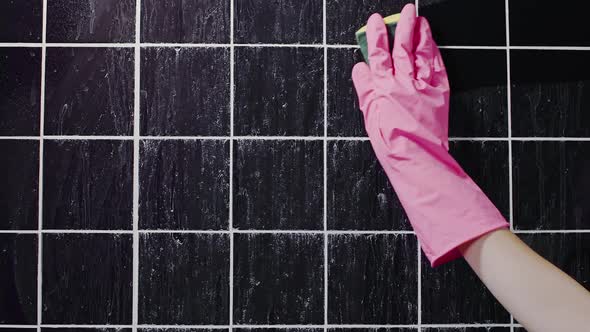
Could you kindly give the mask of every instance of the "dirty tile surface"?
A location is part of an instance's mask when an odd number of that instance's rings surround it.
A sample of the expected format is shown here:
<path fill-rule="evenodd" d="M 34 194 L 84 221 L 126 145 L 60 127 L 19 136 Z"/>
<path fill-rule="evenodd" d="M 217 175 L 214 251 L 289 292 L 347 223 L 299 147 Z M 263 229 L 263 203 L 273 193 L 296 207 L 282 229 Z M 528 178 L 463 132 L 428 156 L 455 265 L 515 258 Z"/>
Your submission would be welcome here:
<path fill-rule="evenodd" d="M 0 2 L 0 42 L 40 42 L 42 33 L 42 20 L 43 4 L 42 0 L 10 0 Z"/>

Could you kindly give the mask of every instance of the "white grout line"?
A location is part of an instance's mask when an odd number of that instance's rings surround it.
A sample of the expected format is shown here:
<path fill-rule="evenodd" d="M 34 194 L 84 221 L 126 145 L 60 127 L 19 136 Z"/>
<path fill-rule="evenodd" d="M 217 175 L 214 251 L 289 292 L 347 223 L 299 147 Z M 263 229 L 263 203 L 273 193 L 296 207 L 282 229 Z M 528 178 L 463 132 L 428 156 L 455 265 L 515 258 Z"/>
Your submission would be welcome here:
<path fill-rule="evenodd" d="M 230 0 L 230 65 L 229 63 L 230 77 L 229 105 L 230 113 L 230 128 L 229 151 L 229 180 L 228 225 L 230 245 L 229 252 L 229 308 L 228 312 L 229 332 L 233 332 L 234 291 L 233 293 L 234 283 L 233 277 L 234 271 L 234 240 L 233 213 L 233 176 L 234 142 L 234 111 L 235 89 L 235 55 L 234 32 L 235 8 L 234 0 Z"/>
<path fill-rule="evenodd" d="M 329 262 L 328 256 L 329 250 L 329 238 L 328 234 L 327 213 L 328 208 L 327 201 L 327 179 L 328 155 L 327 151 L 328 147 L 327 141 L 328 133 L 328 100 L 327 96 L 328 92 L 328 66 L 327 31 L 327 1 L 323 0 L 322 4 L 323 8 L 322 15 L 323 37 L 322 41 L 323 47 L 323 97 L 324 119 L 323 148 L 323 217 L 324 259 L 324 311 L 324 332 L 328 332 L 328 312 L 329 300 L 328 296 L 329 276 L 328 266 Z"/>
<path fill-rule="evenodd" d="M 141 31 L 141 0 L 136 0 L 135 25 L 135 37 L 134 50 L 135 60 L 134 64 L 135 68 L 134 75 L 134 114 L 133 137 L 134 156 L 133 161 L 133 255 L 133 265 L 132 276 L 133 280 L 132 289 L 132 331 L 136 332 L 137 330 L 139 311 L 139 247 L 140 243 L 139 234 L 139 190 L 140 192 L 139 175 L 140 157 L 139 153 L 140 149 L 140 100 L 141 78 L 141 49 L 140 45 Z"/>
<path fill-rule="evenodd" d="M 44 162 L 44 123 L 45 101 L 45 87 L 46 65 L 46 47 L 47 15 L 47 0 L 43 0 L 42 7 L 42 46 L 41 50 L 42 54 L 41 59 L 40 107 L 39 126 L 39 158 L 38 181 L 38 208 L 37 253 L 38 257 L 37 272 L 37 332 L 41 332 L 43 301 L 42 295 L 43 277 L 42 271 L 43 265 L 43 236 L 42 232 L 43 226 L 43 186 L 44 180 L 43 176 Z"/>

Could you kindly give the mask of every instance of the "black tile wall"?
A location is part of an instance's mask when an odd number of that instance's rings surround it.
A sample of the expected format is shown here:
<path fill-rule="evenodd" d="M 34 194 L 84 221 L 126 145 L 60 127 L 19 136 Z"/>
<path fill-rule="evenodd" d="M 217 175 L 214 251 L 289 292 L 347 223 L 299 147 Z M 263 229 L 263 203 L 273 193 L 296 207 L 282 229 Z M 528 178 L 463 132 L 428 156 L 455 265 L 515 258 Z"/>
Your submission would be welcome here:
<path fill-rule="evenodd" d="M 60 0 L 49 0 L 47 4 L 47 42 L 80 42 L 105 43 L 134 42 L 135 28 L 135 8 L 136 0 L 102 0 L 98 1 Z"/>
<path fill-rule="evenodd" d="M 40 94 L 41 82 L 41 48 L 0 48 L 0 72 L 4 76 L 0 83 L 0 135 L 7 136 L 12 135 L 29 136 L 39 135 Z"/>
<path fill-rule="evenodd" d="M 359 104 L 353 84 L 351 74 L 353 66 L 357 63 L 364 60 L 363 59 L 359 49 L 337 48 L 327 50 L 327 98 L 328 136 L 366 136 L 363 115 L 359 108 Z"/>
<path fill-rule="evenodd" d="M 329 269 L 328 274 L 328 320 L 330 324 L 417 324 L 417 241 L 414 235 L 329 235 L 328 252 Z"/>
<path fill-rule="evenodd" d="M 513 174 L 514 208 L 514 225 L 516 229 L 543 229 L 547 230 L 566 229 L 588 229 L 588 217 L 590 213 L 590 208 L 587 203 L 590 198 L 590 175 L 588 171 L 590 164 L 588 157 L 590 150 L 590 142 L 513 142 Z"/>
<path fill-rule="evenodd" d="M 327 43 L 332 44 L 356 44 L 354 33 L 360 28 L 365 25 L 369 17 L 373 13 L 378 12 L 384 17 L 392 14 L 399 13 L 405 4 L 415 2 L 412 0 L 360 0 L 355 1 L 345 0 L 326 0 L 326 35 Z"/>
<path fill-rule="evenodd" d="M 590 106 L 590 67 L 586 65 L 590 52 L 586 51 L 514 50 L 511 54 L 512 110 L 512 129 L 513 136 L 558 137 L 566 136 L 571 137 L 590 137 L 590 114 L 586 111 Z"/>
<path fill-rule="evenodd" d="M 0 281 L 2 284 L 0 291 L 0 324 L 36 324 L 37 316 L 37 255 L 38 249 L 37 242 L 37 235 L 31 234 L 0 234 Z"/>
<path fill-rule="evenodd" d="M 30 140 L 4 140 L 0 142 L 0 149 L 5 157 L 0 163 L 0 203 L 0 230 L 7 230 L 14 229 L 31 230 L 38 228 L 38 195 L 39 181 L 38 177 L 39 171 L 39 142 Z"/>
<path fill-rule="evenodd" d="M 322 332 L 323 330 L 324 329 L 314 328 L 233 328 L 238 332 L 291 332 Z"/>
<path fill-rule="evenodd" d="M 42 29 L 42 8 L 43 4 L 42 0 L 13 0 L 11 1 L 2 1 L 0 4 L 0 42 L 40 42 Z"/>
<path fill-rule="evenodd" d="M 510 23 L 510 39 L 512 45 L 563 46 L 590 46 L 590 27 L 584 23 L 586 19 L 587 4 L 583 2 L 573 2 L 565 6 L 556 5 L 554 1 L 547 0 L 529 1 L 509 1 Z M 547 22 L 546 18 L 550 18 L 551 23 Z"/>
<path fill-rule="evenodd" d="M 492 0 L 476 2 L 468 0 L 455 0 L 451 1 L 431 0 L 419 0 L 419 14 L 427 18 L 431 26 L 434 38 L 438 45 L 495 46 L 506 46 L 506 0 Z"/>
<path fill-rule="evenodd" d="M 99 325 L 114 324 L 131 324 L 132 310 L 132 236 L 127 234 L 43 234 L 42 291 L 43 323 L 48 324 L 95 324 Z"/>
<path fill-rule="evenodd" d="M 338 328 L 336 329 L 332 328 L 334 329 L 329 329 L 330 332 L 412 332 L 417 331 L 417 329 L 409 328 Z"/>
<path fill-rule="evenodd" d="M 509 215 L 509 203 L 510 199 L 509 188 L 509 162 L 508 143 L 504 141 L 455 141 L 450 143 L 450 153 L 462 167 L 465 171 L 478 185 L 482 190 L 490 199 L 504 216 L 508 221 Z"/>
<path fill-rule="evenodd" d="M 213 329 L 195 328 L 189 328 L 184 327 L 180 328 L 139 328 L 138 331 L 145 332 L 227 332 L 230 330 L 228 329 L 223 329 L 217 328 Z"/>
<path fill-rule="evenodd" d="M 141 41 L 153 43 L 228 43 L 230 38 L 230 0 L 170 0 L 166 1 L 154 0 L 142 0 L 141 5 Z"/>
<path fill-rule="evenodd" d="M 220 234 L 147 234 L 140 237 L 139 281 L 139 324 L 186 325 L 195 325 L 228 324 L 229 308 L 229 235 Z"/>
<path fill-rule="evenodd" d="M 133 135 L 133 107 L 134 95 L 133 91 L 134 63 L 133 49 L 127 48 L 64 48 L 48 48 L 46 62 L 45 97 L 45 134 L 54 135 Z"/>
<path fill-rule="evenodd" d="M 145 229 L 227 229 L 229 214 L 228 206 L 229 202 L 229 142 L 218 140 L 143 140 L 140 145 L 140 161 L 139 180 L 140 184 L 139 201 L 139 227 Z"/>
<path fill-rule="evenodd" d="M 234 270 L 233 274 L 234 286 L 233 292 L 234 302 L 233 320 L 235 324 L 323 324 L 324 318 L 324 258 L 322 254 L 324 246 L 324 239 L 323 235 L 307 234 L 234 234 Z"/>
<path fill-rule="evenodd" d="M 449 122 L 449 137 L 506 137 L 508 129 L 507 120 L 507 105 L 508 101 L 507 90 L 506 51 L 494 50 L 475 50 L 443 49 L 441 53 L 448 73 L 451 90 Z"/>
<path fill-rule="evenodd" d="M 229 48 L 214 48 L 144 48 L 141 52 L 141 134 L 152 136 L 162 136 L 178 135 L 182 136 L 211 135 L 229 135 L 229 96 L 230 92 L 229 81 Z"/>
<path fill-rule="evenodd" d="M 234 227 L 240 229 L 323 229 L 323 143 L 319 141 L 293 141 L 244 140 L 238 141 L 234 149 L 234 200 Z"/>
<path fill-rule="evenodd" d="M 510 323 L 510 315 L 493 296 L 483 284 L 465 261 L 460 259 L 433 269 L 424 254 L 422 260 L 422 278 L 421 282 L 422 292 L 422 322 L 426 324 L 461 324 Z"/>
<path fill-rule="evenodd" d="M 571 276 L 583 286 L 590 291 L 590 276 L 587 272 L 590 268 L 590 234 L 586 233 L 556 233 L 554 234 L 522 234 L 518 236 L 538 253 L 545 258 Z"/>
<path fill-rule="evenodd" d="M 334 141 L 328 143 L 327 194 L 327 220 L 329 229 L 346 230 L 410 230 L 410 225 L 407 217 L 385 173 L 376 158 L 369 141 Z"/>
<path fill-rule="evenodd" d="M 277 0 L 273 1 L 259 0 L 234 0 L 235 14 L 234 18 L 235 24 L 235 42 L 240 44 L 253 43 L 282 43 L 291 44 L 296 43 L 309 44 L 322 42 L 323 30 L 323 0 Z"/>
<path fill-rule="evenodd" d="M 24 328 L 20 327 L 18 328 L 0 328 L 0 331 L 5 332 L 34 332 L 38 330 L 35 328 Z"/>
<path fill-rule="evenodd" d="M 510 327 L 462 327 L 460 328 L 422 328 L 422 331 L 427 332 L 509 332 L 511 331 Z"/>
<path fill-rule="evenodd" d="M 301 136 L 318 136 L 323 135 L 323 75 L 323 50 L 318 48 L 276 48 L 238 47 L 235 51 L 236 74 L 235 83 L 235 135 L 251 135 L 274 136 L 278 135 Z"/>
<path fill-rule="evenodd" d="M 41 332 L 130 332 L 133 330 L 130 328 L 86 328 L 88 327 L 80 328 L 73 328 L 66 327 L 62 328 L 41 328 Z"/>
<path fill-rule="evenodd" d="M 43 228 L 48 229 L 132 229 L 132 207 L 133 189 L 132 185 L 133 141 L 77 140 L 49 140 L 44 142 L 43 197 Z"/>

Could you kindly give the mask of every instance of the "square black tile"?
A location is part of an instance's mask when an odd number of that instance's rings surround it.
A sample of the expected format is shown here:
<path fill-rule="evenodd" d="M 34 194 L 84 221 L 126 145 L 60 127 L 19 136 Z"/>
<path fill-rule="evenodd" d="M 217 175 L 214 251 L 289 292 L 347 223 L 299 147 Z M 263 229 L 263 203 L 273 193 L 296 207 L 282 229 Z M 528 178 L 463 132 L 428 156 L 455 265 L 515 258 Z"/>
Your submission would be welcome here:
<path fill-rule="evenodd" d="M 323 324 L 324 318 L 323 300 L 324 296 L 324 259 L 323 254 L 324 246 L 323 235 L 319 234 L 234 234 L 234 308 L 233 315 L 235 324 Z"/>
<path fill-rule="evenodd" d="M 576 280 L 590 292 L 590 276 L 587 272 L 590 268 L 590 234 L 586 233 L 557 233 L 553 234 L 521 234 L 518 236 L 539 254 Z"/>
<path fill-rule="evenodd" d="M 236 135 L 265 135 L 316 136 L 323 135 L 323 50 L 318 48 L 291 48 L 237 47 L 235 51 L 236 62 L 235 83 L 235 127 Z"/>
<path fill-rule="evenodd" d="M 45 135 L 133 135 L 134 82 L 134 50 L 130 48 L 48 48 L 46 61 L 45 110 Z"/>
<path fill-rule="evenodd" d="M 406 3 L 414 3 L 414 0 L 373 0 L 369 1 L 365 0 L 326 0 L 326 33 L 327 43 L 332 44 L 356 44 L 355 33 L 358 29 L 365 25 L 371 14 L 376 12 L 380 13 L 383 17 L 400 12 Z"/>
<path fill-rule="evenodd" d="M 37 328 L 6 328 L 0 327 L 0 332 L 36 332 L 37 330 Z"/>
<path fill-rule="evenodd" d="M 235 42 L 240 44 L 259 43 L 282 43 L 289 44 L 298 43 L 309 44 L 322 42 L 323 34 L 323 0 L 278 0 L 274 1 L 258 0 L 234 0 L 235 16 L 234 20 L 235 28 Z"/>
<path fill-rule="evenodd" d="M 422 322 L 426 324 L 468 324 L 477 323 L 484 324 L 489 323 L 510 324 L 510 315 L 494 297 L 464 260 L 457 260 L 433 269 L 426 257 L 422 254 L 421 280 L 422 290 Z"/>
<path fill-rule="evenodd" d="M 38 214 L 39 142 L 32 140 L 2 140 L 0 143 L 0 149 L 4 157 L 0 165 L 0 205 L 0 229 L 6 230 L 17 229 L 34 230 L 38 228 Z"/>
<path fill-rule="evenodd" d="M 513 142 L 513 181 L 514 211 L 514 228 L 519 229 L 540 229 L 551 230 L 574 229 L 588 229 L 588 219 L 590 215 L 590 208 L 587 203 L 590 197 L 590 175 L 588 171 L 590 164 L 588 157 L 590 153 L 590 142 Z"/>
<path fill-rule="evenodd" d="M 323 229 L 323 141 L 285 140 L 241 140 L 236 142 L 234 150 L 233 215 L 233 227 L 241 229 Z"/>
<path fill-rule="evenodd" d="M 31 234 L 0 234 L 0 281 L 3 285 L 0 289 L 0 324 L 37 324 L 37 258 L 38 246 L 37 235 Z"/>
<path fill-rule="evenodd" d="M 43 227 L 47 229 L 132 229 L 133 171 L 133 141 L 116 141 L 92 140 L 86 141 L 62 140 L 58 141 L 46 140 L 44 144 Z"/>
<path fill-rule="evenodd" d="M 416 330 L 418 329 L 412 328 L 331 328 L 327 330 L 330 332 L 420 332 Z"/>
<path fill-rule="evenodd" d="M 577 2 L 579 1 L 568 2 L 567 5 L 560 5 L 554 1 L 546 0 L 521 0 L 517 1 L 509 1 L 510 29 L 510 40 L 512 45 L 563 46 L 590 46 L 590 27 L 586 24 L 588 7 L 586 1 Z M 546 20 L 550 17 L 550 21 Z"/>
<path fill-rule="evenodd" d="M 229 236 L 224 234 L 141 234 L 139 270 L 139 324 L 186 325 L 193 325 L 228 324 L 229 316 Z"/>
<path fill-rule="evenodd" d="M 434 38 L 438 45 L 498 46 L 506 46 L 506 11 L 505 0 L 491 0 L 485 1 L 457 0 L 451 1 L 429 0 L 419 0 L 419 15 L 427 18 L 431 26 Z"/>
<path fill-rule="evenodd" d="M 0 83 L 0 136 L 18 135 L 19 136 L 32 136 L 39 135 L 39 128 L 41 69 L 41 49 L 37 48 L 0 48 L 0 72 L 4 76 Z"/>
<path fill-rule="evenodd" d="M 40 42 L 42 31 L 42 12 L 43 0 L 13 0 L 11 1 L 4 1 L 0 2 L 0 42 Z"/>
<path fill-rule="evenodd" d="M 143 0 L 141 6 L 141 42 L 162 43 L 229 43 L 230 35 L 230 0 Z"/>
<path fill-rule="evenodd" d="M 136 0 L 110 0 L 90 1 L 68 0 L 49 0 L 47 4 L 47 42 L 78 42 L 107 43 L 134 42 L 135 30 Z"/>
<path fill-rule="evenodd" d="M 509 164 L 508 141 L 454 141 L 450 143 L 450 153 L 467 173 L 475 182 L 495 205 L 505 218 L 509 219 L 509 203 L 510 199 L 509 188 Z"/>
<path fill-rule="evenodd" d="M 513 136 L 521 137 L 538 136 L 560 137 L 564 136 L 579 137 L 590 137 L 590 112 L 586 112 L 590 107 L 590 67 L 586 64 L 590 55 L 589 51 L 519 50 L 512 50 L 511 55 L 511 66 L 512 132 Z"/>
<path fill-rule="evenodd" d="M 508 98 L 507 93 L 507 60 L 506 51 L 500 50 L 471 50 L 443 49 L 441 51 L 448 75 L 451 89 L 449 121 L 449 137 L 506 137 L 508 132 L 507 115 Z"/>
<path fill-rule="evenodd" d="M 323 332 L 324 330 L 320 328 L 301 328 L 297 327 L 299 328 L 234 328 L 233 331 L 240 332 Z"/>
<path fill-rule="evenodd" d="M 227 229 L 229 213 L 228 209 L 229 199 L 229 142 L 217 140 L 143 140 L 140 145 L 140 170 L 139 215 L 140 229 Z"/>
<path fill-rule="evenodd" d="M 132 314 L 132 235 L 128 234 L 43 234 L 43 287 L 42 291 L 43 311 L 42 315 L 44 324 L 131 324 Z"/>
<path fill-rule="evenodd" d="M 327 220 L 329 229 L 346 230 L 410 230 L 411 226 L 398 198 L 386 175 L 374 154 L 373 150 L 369 141 L 329 141 L 328 145 L 327 192 Z"/>
<path fill-rule="evenodd" d="M 130 332 L 133 330 L 130 328 L 89 328 L 83 327 L 85 328 L 41 328 L 41 332 Z"/>
<path fill-rule="evenodd" d="M 230 92 L 229 79 L 230 68 L 228 48 L 142 48 L 141 73 L 141 131 L 143 135 L 161 136 L 166 135 L 194 136 L 199 135 L 229 135 L 230 104 L 229 99 Z"/>
<path fill-rule="evenodd" d="M 417 324 L 417 301 L 417 241 L 414 235 L 329 235 L 328 308 L 328 320 L 330 324 Z"/>
<path fill-rule="evenodd" d="M 511 331 L 510 327 L 463 327 L 459 328 L 422 328 L 421 332 L 509 332 Z"/>
<path fill-rule="evenodd" d="M 230 330 L 228 329 L 223 329 L 217 328 L 213 329 L 197 328 L 189 328 L 184 327 L 180 328 L 138 328 L 138 331 L 143 332 L 227 332 Z M 236 330 L 236 328 L 233 329 Z"/>
<path fill-rule="evenodd" d="M 353 66 L 357 63 L 363 61 L 362 55 L 359 49 L 347 48 L 330 48 L 327 52 L 327 96 L 328 136 L 343 136 L 347 137 L 354 136 L 367 136 L 365 131 L 363 115 L 360 110 L 358 100 L 351 76 Z"/>

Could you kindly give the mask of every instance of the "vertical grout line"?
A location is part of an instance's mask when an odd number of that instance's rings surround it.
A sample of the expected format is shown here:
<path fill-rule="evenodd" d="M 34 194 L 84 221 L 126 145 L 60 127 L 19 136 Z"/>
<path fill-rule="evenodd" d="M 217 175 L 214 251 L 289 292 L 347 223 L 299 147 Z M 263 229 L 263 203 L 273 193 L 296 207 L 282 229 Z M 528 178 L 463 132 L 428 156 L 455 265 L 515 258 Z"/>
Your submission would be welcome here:
<path fill-rule="evenodd" d="M 138 320 L 139 282 L 139 165 L 140 155 L 139 157 L 140 133 L 140 100 L 141 78 L 140 72 L 141 68 L 141 49 L 140 45 L 141 31 L 141 0 L 136 0 L 135 26 L 134 63 L 134 113 L 133 136 L 133 230 L 133 280 L 132 291 L 133 295 L 132 302 L 132 331 L 137 332 Z"/>
<path fill-rule="evenodd" d="M 327 200 L 327 159 L 328 155 L 327 151 L 328 121 L 328 100 L 327 96 L 328 90 L 328 86 L 327 82 L 328 78 L 328 73 L 327 31 L 326 16 L 327 0 L 323 0 L 322 18 L 323 48 L 323 97 L 324 119 L 323 150 L 323 213 L 324 247 L 324 332 L 328 332 L 328 262 L 328 251 Z"/>
<path fill-rule="evenodd" d="M 37 264 L 37 332 L 41 332 L 42 316 L 42 269 L 43 253 L 42 249 L 43 245 L 43 186 L 44 134 L 45 90 L 46 62 L 46 47 L 47 13 L 47 0 L 43 0 L 42 7 L 42 27 L 41 62 L 40 103 L 39 146 L 38 192 L 38 213 L 37 248 L 38 261 Z"/>
<path fill-rule="evenodd" d="M 418 240 L 416 236 L 417 242 L 417 296 L 417 324 L 418 332 L 422 331 L 421 330 L 422 319 L 421 310 L 422 297 L 421 288 L 421 248 L 419 238 Z"/>
<path fill-rule="evenodd" d="M 228 225 L 230 246 L 229 251 L 229 306 L 228 310 L 229 316 L 228 320 L 229 324 L 229 332 L 233 332 L 233 313 L 234 299 L 233 294 L 234 282 L 233 278 L 234 268 L 234 255 L 233 210 L 233 170 L 234 118 L 235 79 L 234 66 L 235 57 L 234 34 L 234 17 L 235 15 L 234 0 L 230 0 L 230 57 L 229 70 L 230 74 L 229 95 L 230 125 L 229 156 L 229 190 Z"/>
<path fill-rule="evenodd" d="M 507 83 L 507 118 L 508 150 L 508 160 L 509 192 L 509 214 L 510 230 L 514 232 L 513 211 L 513 181 L 512 166 L 513 162 L 512 157 L 512 134 L 511 125 L 512 121 L 511 106 L 511 78 L 510 45 L 509 0 L 505 0 L 505 10 L 506 54 L 507 76 L 506 75 Z M 514 316 L 510 313 L 510 331 L 514 332 Z"/>

